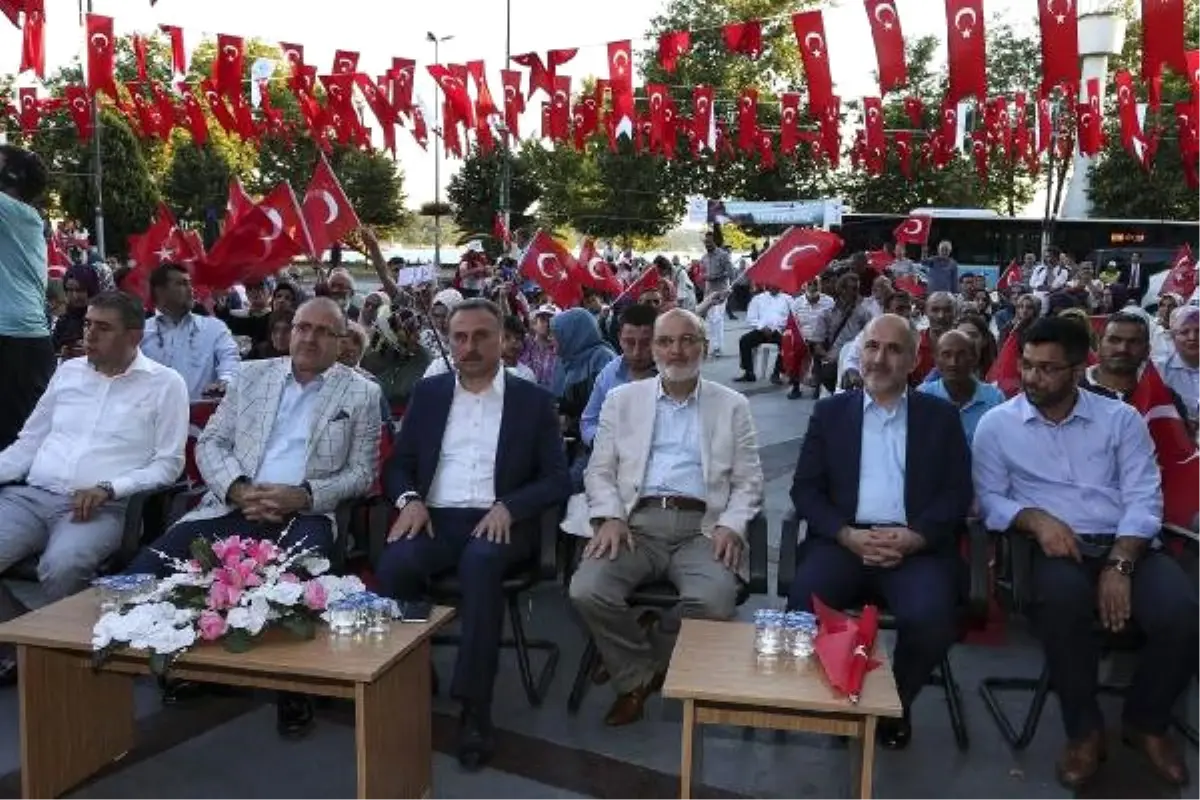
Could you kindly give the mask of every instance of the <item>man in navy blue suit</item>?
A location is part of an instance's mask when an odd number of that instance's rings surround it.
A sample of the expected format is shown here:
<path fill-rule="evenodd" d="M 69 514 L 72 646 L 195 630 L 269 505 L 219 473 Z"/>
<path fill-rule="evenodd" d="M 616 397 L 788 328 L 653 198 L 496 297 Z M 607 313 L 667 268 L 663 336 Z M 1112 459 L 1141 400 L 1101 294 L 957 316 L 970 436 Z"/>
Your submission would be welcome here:
<path fill-rule="evenodd" d="M 972 498 L 969 452 L 956 408 L 942 399 L 907 390 L 907 378 L 915 363 L 918 345 L 906 319 L 885 313 L 865 328 L 862 350 L 863 389 L 827 397 L 815 405 L 797 465 L 791 495 L 798 516 L 807 521 L 807 535 L 799 550 L 799 560 L 788 603 L 789 608 L 811 610 L 813 595 L 837 609 L 880 598 L 896 619 L 898 638 L 892 665 L 905 716 L 878 727 L 883 746 L 902 749 L 912 737 L 908 711 L 914 698 L 955 639 L 958 586 L 957 534 L 962 526 Z"/>
<path fill-rule="evenodd" d="M 401 601 L 420 599 L 431 577 L 456 568 L 463 594 L 459 612 L 463 633 L 450 693 L 463 704 L 458 757 L 465 768 L 478 769 L 490 758 L 492 747 L 490 707 L 504 617 L 502 582 L 508 565 L 528 558 L 538 548 L 538 521 L 543 511 L 566 501 L 571 489 L 559 421 L 551 394 L 535 384 L 508 374 L 501 363 L 502 312 L 486 299 L 469 299 L 453 309 L 448 326 L 455 371 L 418 382 L 412 394 L 393 453 L 384 472 L 385 489 L 400 510 L 376 573 L 383 590 Z"/>

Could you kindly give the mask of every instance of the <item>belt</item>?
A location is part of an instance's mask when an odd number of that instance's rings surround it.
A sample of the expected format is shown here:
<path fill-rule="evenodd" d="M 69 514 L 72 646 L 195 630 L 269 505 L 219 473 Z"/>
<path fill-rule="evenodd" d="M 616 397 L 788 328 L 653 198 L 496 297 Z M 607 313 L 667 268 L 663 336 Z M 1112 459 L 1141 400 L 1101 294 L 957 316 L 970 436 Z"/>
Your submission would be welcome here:
<path fill-rule="evenodd" d="M 635 504 L 634 511 L 646 508 L 652 508 L 665 510 L 705 512 L 707 508 L 705 502 L 691 497 L 679 496 L 644 496 Z"/>

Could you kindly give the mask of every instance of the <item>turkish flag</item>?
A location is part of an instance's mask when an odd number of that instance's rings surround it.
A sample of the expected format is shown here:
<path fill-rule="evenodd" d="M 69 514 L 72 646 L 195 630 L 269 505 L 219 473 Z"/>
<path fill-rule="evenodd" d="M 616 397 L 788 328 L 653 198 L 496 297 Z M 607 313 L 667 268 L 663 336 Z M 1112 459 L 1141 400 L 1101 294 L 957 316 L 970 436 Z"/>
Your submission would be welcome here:
<path fill-rule="evenodd" d="M 835 234 L 819 229 L 794 227 L 789 229 L 770 246 L 747 271 L 747 277 L 756 284 L 777 287 L 783 292 L 793 295 L 798 294 L 808 282 L 821 273 L 843 247 L 843 240 Z"/>
<path fill-rule="evenodd" d="M 949 85 L 944 101 L 948 105 L 972 96 L 981 101 L 987 96 L 986 49 L 982 0 L 946 0 L 947 40 L 949 75 Z"/>
<path fill-rule="evenodd" d="M 865 605 L 857 618 L 833 610 L 814 595 L 812 599 L 812 606 L 818 621 L 818 629 L 814 647 L 818 660 L 831 686 L 855 703 L 861 694 L 866 672 L 878 666 L 879 662 L 871 657 L 874 650 L 879 624 L 879 612 L 875 605 Z"/>
<path fill-rule="evenodd" d="M 315 260 L 319 260 L 319 254 L 314 252 L 306 223 L 300 205 L 292 188 L 285 180 L 277 185 L 258 203 L 258 207 L 266 213 L 274 227 L 281 230 L 301 246 L 303 250 L 311 255 Z"/>
<path fill-rule="evenodd" d="M 792 24 L 803 66 L 809 92 L 809 112 L 816 119 L 830 103 L 833 96 L 833 89 L 822 11 L 809 11 L 795 14 L 792 18 Z"/>
<path fill-rule="evenodd" d="M 240 37 L 223 34 L 218 34 L 212 74 L 213 85 L 217 92 L 231 98 L 242 93 L 242 85 L 244 58 L 244 40 Z"/>
<path fill-rule="evenodd" d="M 1017 261 L 1013 259 L 999 278 L 996 286 L 997 290 L 1005 290 L 1021 283 L 1022 277 L 1020 267 Z"/>
<path fill-rule="evenodd" d="M 183 108 L 186 116 L 188 128 L 192 136 L 193 142 L 196 147 L 203 147 L 208 138 L 207 119 L 190 86 L 184 82 L 178 82 L 177 88 L 183 100 Z"/>
<path fill-rule="evenodd" d="M 22 53 L 20 66 L 18 72 L 32 69 L 39 78 L 45 78 L 45 17 L 44 0 L 25 0 L 25 14 L 22 41 Z"/>
<path fill-rule="evenodd" d="M 1019 362 L 1020 354 L 1019 335 L 1014 331 L 1006 339 L 997 357 L 985 377 L 986 382 L 994 384 L 1002 391 L 1006 398 L 1011 398 L 1021 391 L 1021 383 Z"/>
<path fill-rule="evenodd" d="M 303 253 L 302 247 L 289 237 L 262 208 L 252 207 L 231 228 L 226 230 L 210 250 L 197 265 L 196 281 L 214 290 L 225 289 L 237 282 L 248 283 L 262 280 L 290 264 L 293 258 Z"/>
<path fill-rule="evenodd" d="M 279 46 L 285 61 L 289 67 L 289 77 L 296 76 L 300 68 L 304 66 L 304 45 L 285 42 L 281 42 Z"/>
<path fill-rule="evenodd" d="M 412 113 L 413 105 L 413 82 L 415 67 L 415 60 L 394 57 L 392 63 L 390 74 L 392 78 L 392 104 L 398 113 Z M 519 95 L 519 80 L 516 88 Z"/>
<path fill-rule="evenodd" d="M 14 26 L 19 28 L 19 14 L 23 7 L 23 0 L 0 0 L 0 13 L 9 19 Z"/>
<path fill-rule="evenodd" d="M 1076 104 L 1077 118 L 1078 146 L 1081 154 L 1088 156 L 1095 156 L 1102 149 L 1102 138 L 1101 121 L 1097 105 L 1090 101 Z"/>
<path fill-rule="evenodd" d="M 467 62 L 466 68 L 476 88 L 476 97 L 475 110 L 477 121 L 480 117 L 484 119 L 499 112 L 495 104 L 488 86 L 485 73 L 485 62 L 481 60 Z"/>
<path fill-rule="evenodd" d="M 906 178 L 911 180 L 913 175 L 912 154 L 912 146 L 913 136 L 911 131 L 898 131 L 893 134 L 893 145 L 896 151 L 901 172 Z"/>
<path fill-rule="evenodd" d="M 749 87 L 741 91 L 738 102 L 738 148 L 744 153 L 750 154 L 756 150 L 757 140 L 757 89 Z"/>
<path fill-rule="evenodd" d="M 633 123 L 635 115 L 632 76 L 633 66 L 631 58 L 631 42 L 627 40 L 608 42 L 609 84 L 612 97 L 612 115 L 618 127 L 626 123 Z"/>
<path fill-rule="evenodd" d="M 884 128 L 881 97 L 868 97 L 863 100 L 865 123 L 865 141 L 868 151 L 883 150 L 885 146 Z"/>
<path fill-rule="evenodd" d="M 341 185 L 323 154 L 319 160 L 305 194 L 302 208 L 304 218 L 311 241 L 313 253 L 323 253 L 332 244 L 362 226 Z"/>
<path fill-rule="evenodd" d="M 690 50 L 690 32 L 684 30 L 664 33 L 659 37 L 657 58 L 660 66 L 668 73 L 674 73 L 678 59 Z"/>
<path fill-rule="evenodd" d="M 160 29 L 168 35 L 171 44 L 173 68 L 174 74 L 183 75 L 187 73 L 187 59 L 182 28 L 172 25 L 160 24 Z"/>
<path fill-rule="evenodd" d="M 1185 48 L 1185 35 L 1186 25 L 1184 0 L 1142 0 L 1142 79 L 1150 88 L 1150 104 L 1155 107 L 1159 106 L 1161 90 L 1155 79 L 1160 77 L 1164 66 L 1169 67 L 1178 74 L 1190 78 Z"/>
<path fill-rule="evenodd" d="M 536 52 L 512 55 L 511 60 L 515 63 L 530 69 L 530 78 L 529 89 L 527 97 L 531 98 L 538 89 L 542 89 L 550 96 L 553 92 L 553 83 L 547 72 L 546 67 L 541 58 Z"/>
<path fill-rule="evenodd" d="M 1069 94 L 1074 93 L 1080 82 L 1080 64 L 1077 14 L 1073 4 L 1065 0 L 1038 0 L 1039 25 L 1041 35 L 1042 73 L 1041 96 L 1047 96 L 1055 87 L 1061 87 Z"/>
<path fill-rule="evenodd" d="M 881 93 L 904 86 L 907 81 L 907 71 L 903 35 L 894 0 L 864 0 L 875 46 L 878 64 Z"/>
<path fill-rule="evenodd" d="M 1117 70 L 1114 76 L 1114 82 L 1117 93 L 1117 103 L 1120 125 L 1120 133 L 1122 144 L 1125 148 L 1143 167 L 1147 167 L 1146 144 L 1138 116 L 1132 76 L 1128 70 Z"/>
<path fill-rule="evenodd" d="M 526 250 L 519 267 L 520 274 L 536 283 L 544 290 L 554 303 L 563 308 L 574 307 L 582 297 L 581 288 L 571 274 L 579 272 L 575 260 L 563 246 L 543 231 L 538 230 Z"/>
<path fill-rule="evenodd" d="M 132 37 L 131 47 L 134 53 L 137 79 L 137 83 L 144 83 L 148 80 L 147 65 L 147 42 L 144 36 L 135 33 Z"/>
<path fill-rule="evenodd" d="M 928 243 L 932 220 L 931 216 L 922 214 L 911 215 L 895 229 L 893 235 L 894 241 L 898 243 L 924 245 Z"/>
<path fill-rule="evenodd" d="M 18 92 L 20 110 L 18 117 L 22 132 L 27 135 L 35 133 L 41 117 L 41 105 L 37 98 L 37 90 L 33 87 L 22 87 Z"/>
<path fill-rule="evenodd" d="M 501 75 L 504 98 L 504 112 L 506 127 L 514 138 L 519 138 L 519 123 L 520 115 L 525 109 L 524 98 L 520 89 L 521 73 L 516 70 L 501 70 Z"/>
<path fill-rule="evenodd" d="M 129 253 L 134 265 L 120 285 L 122 290 L 137 295 L 148 308 L 152 301 L 148 283 L 149 273 L 163 262 L 173 261 L 173 254 L 168 243 L 177 227 L 175 218 L 168 207 L 161 202 L 158 207 L 154 221 L 146 231 L 129 237 Z"/>
<path fill-rule="evenodd" d="M 446 101 L 452 108 L 456 117 L 469 126 L 473 126 L 473 107 L 464 81 L 454 73 L 448 66 L 435 64 L 427 65 L 427 69 L 444 93 Z M 323 82 L 326 76 L 322 76 Z"/>
<path fill-rule="evenodd" d="M 595 240 L 591 237 L 587 237 L 581 243 L 579 256 L 576 263 L 582 284 L 610 297 L 614 297 L 622 293 L 623 288 L 620 282 L 616 277 L 611 265 L 595 253 Z"/>
<path fill-rule="evenodd" d="M 913 129 L 924 129 L 924 103 L 919 97 L 913 96 L 905 97 L 903 102 L 904 110 Z"/>
<path fill-rule="evenodd" d="M 150 82 L 150 88 L 159 117 L 159 130 L 162 140 L 168 141 L 175 126 L 178 115 L 176 106 L 172 97 L 158 81 Z"/>
<path fill-rule="evenodd" d="M 1053 111 L 1048 97 L 1038 98 L 1037 105 L 1037 144 L 1036 151 L 1039 155 L 1048 150 L 1053 136 Z"/>
<path fill-rule="evenodd" d="M 1157 460 L 1160 468 L 1164 507 L 1163 521 L 1192 530 L 1200 507 L 1196 487 L 1200 481 L 1200 454 L 1174 404 L 1170 391 L 1166 386 L 1153 363 L 1148 362 L 1134 391 L 1128 401 L 1143 415 L 1155 446 Z"/>
<path fill-rule="evenodd" d="M 93 94 L 102 91 L 106 92 L 115 100 L 119 97 L 114 79 L 114 59 L 115 43 L 113 35 L 113 18 L 92 14 L 86 14 L 87 44 L 87 82 L 89 91 Z"/>
<path fill-rule="evenodd" d="M 354 74 L 358 71 L 359 53 L 355 52 L 337 49 L 335 52 L 333 63 L 332 74 Z"/>
<path fill-rule="evenodd" d="M 751 58 L 758 58 L 762 51 L 761 21 L 757 20 L 749 20 L 742 22 L 727 24 L 722 27 L 722 36 L 727 49 L 731 52 L 746 55 Z"/>
<path fill-rule="evenodd" d="M 569 76 L 555 76 L 554 83 L 555 84 L 550 105 L 550 129 L 551 139 L 556 142 L 568 140 L 569 135 L 570 113 L 569 105 L 571 80 Z"/>
<path fill-rule="evenodd" d="M 839 165 L 840 158 L 841 130 L 840 97 L 832 96 L 829 104 L 822 112 L 818 119 L 820 131 L 821 146 L 830 165 L 835 168 Z"/>
<path fill-rule="evenodd" d="M 70 84 L 65 87 L 64 92 L 68 112 L 76 126 L 79 139 L 84 142 L 89 141 L 94 131 L 90 105 L 86 90 L 82 85 Z"/>
<path fill-rule="evenodd" d="M 787 322 L 781 338 L 780 350 L 781 366 L 781 372 L 787 376 L 794 382 L 798 382 L 807 376 L 811 359 L 807 346 L 794 314 L 789 313 Z"/>
<path fill-rule="evenodd" d="M 797 92 L 785 92 L 780 95 L 781 109 L 780 136 L 780 151 L 788 156 L 794 152 L 799 141 L 798 123 L 800 96 Z"/>
<path fill-rule="evenodd" d="M 1160 295 L 1168 293 L 1175 293 L 1187 299 L 1195 292 L 1197 283 L 1196 265 L 1189 246 L 1185 244 L 1178 252 L 1170 270 L 1160 290 Z"/>
<path fill-rule="evenodd" d="M 702 144 L 711 148 L 715 143 L 713 133 L 713 109 L 714 91 L 713 87 L 699 85 L 693 88 L 693 128 L 698 144 Z"/>
<path fill-rule="evenodd" d="M 625 296 L 631 296 L 635 302 L 640 302 L 640 297 L 647 291 L 660 291 L 661 283 L 657 269 L 650 265 L 643 269 L 639 276 L 630 283 L 618 297 L 617 301 Z"/>
<path fill-rule="evenodd" d="M 423 150 L 427 148 L 428 138 L 428 131 L 424 116 L 424 112 L 420 105 L 414 105 L 412 110 L 413 124 L 411 131 L 414 139 Z"/>
<path fill-rule="evenodd" d="M 228 230 L 252 208 L 256 205 L 246 191 L 239 178 L 234 177 L 229 183 L 227 193 L 227 199 L 226 214 L 222 230 Z"/>

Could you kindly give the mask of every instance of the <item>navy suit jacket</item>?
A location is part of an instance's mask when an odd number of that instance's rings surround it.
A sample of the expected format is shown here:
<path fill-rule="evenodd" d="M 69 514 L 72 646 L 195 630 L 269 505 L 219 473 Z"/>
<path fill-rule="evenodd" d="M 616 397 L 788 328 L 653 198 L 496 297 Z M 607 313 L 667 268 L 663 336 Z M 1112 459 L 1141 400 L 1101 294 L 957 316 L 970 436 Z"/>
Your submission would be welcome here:
<path fill-rule="evenodd" d="M 497 448 L 495 471 L 495 497 L 503 502 L 515 522 L 537 518 L 545 509 L 565 502 L 572 491 L 558 417 L 551 394 L 536 384 L 506 373 L 503 408 Z M 443 438 L 457 378 L 455 373 L 445 373 L 418 382 L 412 392 L 394 449 L 384 471 L 384 489 L 393 502 L 406 492 L 415 492 L 423 498 L 428 495 L 440 458 Z"/>
<path fill-rule="evenodd" d="M 905 476 L 895 476 L 905 481 L 904 491 L 907 527 L 923 536 L 930 551 L 952 548 L 968 512 L 973 495 L 969 452 L 957 409 L 947 401 L 911 390 L 908 394 Z M 838 394 L 819 400 L 814 407 L 795 472 L 791 496 L 798 516 L 807 521 L 809 534 L 833 539 L 844 526 L 854 523 L 857 510 L 862 443 L 863 391 L 858 390 Z"/>

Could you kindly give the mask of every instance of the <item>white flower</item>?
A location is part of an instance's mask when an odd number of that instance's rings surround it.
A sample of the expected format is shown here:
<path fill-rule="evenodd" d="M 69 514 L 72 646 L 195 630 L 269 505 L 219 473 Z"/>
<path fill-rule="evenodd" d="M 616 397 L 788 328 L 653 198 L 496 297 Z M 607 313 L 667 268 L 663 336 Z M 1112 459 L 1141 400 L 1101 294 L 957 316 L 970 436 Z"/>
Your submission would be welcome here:
<path fill-rule="evenodd" d="M 281 582 L 266 586 L 265 598 L 271 602 L 290 607 L 299 603 L 303 596 L 304 590 L 303 584 L 299 583 Z"/>
<path fill-rule="evenodd" d="M 227 622 L 231 628 L 242 629 L 252 635 L 256 635 L 261 632 L 268 619 L 270 608 L 264 598 L 255 598 L 249 605 L 236 607 L 230 610 L 226 616 Z"/>
<path fill-rule="evenodd" d="M 315 577 L 323 574 L 329 571 L 331 565 L 328 559 L 318 556 L 310 556 L 300 560 L 299 565 L 303 568 L 311 575 Z"/>
<path fill-rule="evenodd" d="M 325 574 L 314 578 L 324 587 L 327 597 L 327 604 L 355 593 L 365 591 L 365 584 L 355 575 L 341 577 L 333 575 Z"/>

